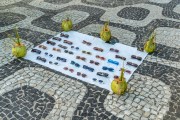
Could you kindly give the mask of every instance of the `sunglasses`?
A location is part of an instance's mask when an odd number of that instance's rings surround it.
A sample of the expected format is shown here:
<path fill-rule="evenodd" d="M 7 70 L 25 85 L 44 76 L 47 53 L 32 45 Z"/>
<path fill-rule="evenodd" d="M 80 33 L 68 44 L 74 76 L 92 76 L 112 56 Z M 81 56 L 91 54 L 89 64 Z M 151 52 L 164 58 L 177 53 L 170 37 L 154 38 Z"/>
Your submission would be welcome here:
<path fill-rule="evenodd" d="M 126 62 L 128 63 L 126 64 L 134 67 L 138 67 L 138 65 L 134 63 L 130 62 Z"/>
<path fill-rule="evenodd" d="M 45 50 L 47 50 L 47 47 L 43 45 L 39 45 L 39 48 L 41 48 Z"/>
<path fill-rule="evenodd" d="M 31 52 L 34 52 L 38 54 L 41 54 L 41 51 L 37 49 L 32 49 Z"/>
<path fill-rule="evenodd" d="M 87 45 L 89 46 L 93 43 L 88 42 L 84 40 L 83 41 L 82 43 Z"/>
<path fill-rule="evenodd" d="M 53 51 L 61 52 L 61 50 L 57 48 L 53 48 Z"/>
<path fill-rule="evenodd" d="M 83 51 L 81 52 L 89 55 L 91 55 L 91 52 Z"/>
<path fill-rule="evenodd" d="M 65 70 L 69 70 L 72 74 L 74 71 L 73 69 L 70 69 L 67 67 L 62 68 Z"/>
<path fill-rule="evenodd" d="M 46 43 L 54 46 L 56 43 L 52 41 L 47 41 Z"/>
<path fill-rule="evenodd" d="M 70 36 L 67 34 L 61 33 L 60 36 L 63 37 L 68 38 Z"/>
<path fill-rule="evenodd" d="M 88 75 L 85 74 L 80 72 L 77 72 L 77 76 L 82 76 L 84 78 Z"/>
<path fill-rule="evenodd" d="M 102 48 L 94 47 L 93 49 L 97 51 L 103 52 L 103 49 Z"/>
<path fill-rule="evenodd" d="M 119 62 L 115 61 L 111 59 L 108 59 L 108 62 L 116 65 L 119 65 Z"/>
<path fill-rule="evenodd" d="M 115 58 L 120 58 L 118 59 L 126 60 L 126 58 L 118 55 L 115 55 Z"/>
<path fill-rule="evenodd" d="M 76 56 L 76 59 L 79 59 L 85 61 L 87 59 L 84 57 Z"/>
<path fill-rule="evenodd" d="M 45 51 L 45 55 L 49 55 L 49 57 L 53 57 L 53 55 L 46 52 Z"/>
<path fill-rule="evenodd" d="M 71 64 L 77 66 L 75 67 L 80 67 L 80 65 L 74 61 L 71 61 L 70 65 Z"/>
<path fill-rule="evenodd" d="M 102 67 L 103 70 L 107 70 L 111 72 L 115 71 L 114 70 L 113 68 L 109 68 L 105 66 Z"/>
<path fill-rule="evenodd" d="M 94 69 L 85 65 L 83 65 L 83 68 L 89 70 L 91 72 L 95 71 L 94 70 Z"/>
<path fill-rule="evenodd" d="M 110 51 L 118 53 L 119 51 L 119 50 L 112 48 L 110 48 Z"/>
<path fill-rule="evenodd" d="M 95 78 L 91 79 L 95 82 L 97 81 L 101 84 L 105 83 L 102 81 L 104 80 L 98 80 Z"/>
<path fill-rule="evenodd" d="M 52 39 L 54 40 L 61 41 L 61 38 L 57 37 L 53 37 Z"/>
<path fill-rule="evenodd" d="M 105 60 L 105 58 L 103 57 L 98 56 L 100 55 L 96 55 L 96 58 L 98 58 L 102 60 Z"/>
<path fill-rule="evenodd" d="M 79 50 L 79 47 L 70 46 L 72 47 L 70 48 L 73 48 L 77 50 Z"/>
<path fill-rule="evenodd" d="M 92 64 L 99 65 L 101 63 L 97 62 L 96 62 L 92 60 L 90 60 L 91 65 Z"/>
<path fill-rule="evenodd" d="M 60 48 L 67 49 L 67 47 L 60 44 L 58 45 Z"/>
<path fill-rule="evenodd" d="M 59 57 L 57 57 L 56 60 L 64 62 L 68 61 L 67 60 L 67 59 Z"/>
<path fill-rule="evenodd" d="M 49 61 L 49 64 L 53 64 L 53 62 L 51 61 Z M 54 62 L 55 65 L 58 65 L 58 62 Z"/>
<path fill-rule="evenodd" d="M 131 71 L 129 70 L 125 70 L 126 73 L 131 74 Z M 119 71 L 121 71 L 123 69 L 121 68 Z"/>
<path fill-rule="evenodd" d="M 142 57 L 134 55 L 132 55 L 131 58 L 136 59 L 140 61 L 142 60 Z"/>
<path fill-rule="evenodd" d="M 62 42 L 70 45 L 74 44 L 70 41 L 66 40 L 65 40 Z"/>
<path fill-rule="evenodd" d="M 72 51 L 64 50 L 65 53 L 68 53 L 72 55 L 73 54 L 74 54 Z"/>
<path fill-rule="evenodd" d="M 37 60 L 43 61 L 41 62 L 46 62 L 46 59 L 39 56 L 38 55 Z"/>

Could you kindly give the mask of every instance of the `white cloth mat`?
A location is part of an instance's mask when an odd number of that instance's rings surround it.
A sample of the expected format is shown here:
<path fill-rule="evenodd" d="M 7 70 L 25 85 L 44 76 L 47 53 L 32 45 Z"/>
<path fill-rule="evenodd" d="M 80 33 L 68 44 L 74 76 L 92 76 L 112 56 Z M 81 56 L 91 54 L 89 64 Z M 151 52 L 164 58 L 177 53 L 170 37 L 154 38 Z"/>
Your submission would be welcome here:
<path fill-rule="evenodd" d="M 133 73 L 137 68 L 127 65 L 126 64 L 127 61 L 135 63 L 139 65 L 141 64 L 143 60 L 147 55 L 147 53 L 139 51 L 136 48 L 121 44 L 122 43 L 117 43 L 114 45 L 108 44 L 103 41 L 99 38 L 98 38 L 84 34 L 78 32 L 72 31 L 68 32 L 62 32 L 69 35 L 69 38 L 67 38 L 61 37 L 62 40 L 60 42 L 55 40 L 49 39 L 56 43 L 56 45 L 54 46 L 47 44 L 46 45 L 46 41 L 41 44 L 47 46 L 47 50 L 42 49 L 37 46 L 34 48 L 41 50 L 41 54 L 32 53 L 31 50 L 27 52 L 25 59 L 30 60 L 37 63 L 55 70 L 63 73 L 81 80 L 98 86 L 106 89 L 111 91 L 111 83 L 113 79 L 114 75 L 120 75 L 120 71 L 118 71 L 122 68 L 123 64 L 123 60 L 119 59 L 116 59 L 115 56 L 117 53 L 113 52 L 109 51 L 110 48 L 118 49 L 120 51 L 118 54 L 121 56 L 126 57 L 126 62 L 125 60 L 124 65 L 125 69 L 130 70 L 132 74 L 125 73 L 125 77 L 127 82 Z M 66 53 L 64 53 L 64 49 L 58 47 L 58 43 L 68 47 L 67 51 L 71 51 L 75 54 L 71 55 Z M 107 78 L 99 76 L 96 75 L 97 72 L 104 72 L 109 74 L 109 77 Z M 90 67 L 94 68 L 94 72 L 91 72 L 82 68 L 84 64 Z M 119 65 L 117 66 L 113 64 L 107 62 L 108 58 L 119 62 Z M 114 68 L 114 72 L 110 72 L 107 70 L 102 70 L 103 65 L 104 66 L 110 67 Z M 141 62 L 135 59 L 131 59 L 131 55 L 136 55 L 142 57 L 142 58 Z M 65 62 L 57 61 L 56 58 L 57 56 L 68 59 L 67 60 L 67 62 L 63 63 Z M 45 63 L 40 61 L 36 59 L 37 57 L 38 56 L 42 56 L 40 57 L 46 58 L 47 61 Z M 72 60 L 80 64 L 80 67 L 78 68 L 73 65 L 70 64 L 71 60 Z M 101 64 L 98 66 L 89 63 L 90 59 L 98 62 Z M 93 47 L 99 47 L 104 49 L 104 51 L 100 52 L 93 50 Z M 81 60 L 77 60 L 76 57 L 78 55 L 87 59 L 86 62 L 85 62 Z M 85 73 L 88 77 L 84 78 L 81 76 L 77 76 L 77 72 Z M 107 59 L 104 61 L 100 60 L 94 56 L 99 55 L 104 57 Z M 74 42 L 72 43 L 74 44 L 70 45 L 63 43 L 63 40 L 68 40 Z M 88 45 L 82 43 L 83 40 L 85 40 L 92 43 L 92 45 L 90 46 L 86 46 Z M 83 54 L 81 50 L 89 51 L 93 54 L 91 55 Z M 62 68 L 66 67 L 74 69 L 74 71 L 72 74 L 68 69 L 67 71 Z M 95 78 L 99 80 L 103 80 L 104 82 L 103 84 L 98 82 L 98 81 L 95 82 L 91 79 Z M 52 48 L 56 47 L 54 48 L 60 48 L 62 52 L 58 53 L 57 51 L 53 51 Z M 60 63 L 59 64 L 58 66 L 53 64 L 49 64 L 49 61 L 56 62 Z M 48 54 L 53 54 L 52 58 L 43 54 L 46 52 L 50 53 Z M 73 49 L 72 50 L 71 46 L 79 47 L 80 49 L 79 50 Z M 59 33 L 56 37 L 60 37 Z"/>

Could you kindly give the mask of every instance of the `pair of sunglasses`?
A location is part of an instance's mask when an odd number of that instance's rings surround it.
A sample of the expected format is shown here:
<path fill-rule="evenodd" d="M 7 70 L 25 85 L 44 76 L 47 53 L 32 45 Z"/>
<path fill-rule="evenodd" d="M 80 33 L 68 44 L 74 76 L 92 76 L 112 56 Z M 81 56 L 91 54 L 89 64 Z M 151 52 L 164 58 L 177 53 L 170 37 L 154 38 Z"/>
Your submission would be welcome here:
<path fill-rule="evenodd" d="M 46 52 L 45 51 L 45 55 L 49 55 L 49 57 L 53 57 L 53 55 Z"/>
<path fill-rule="evenodd" d="M 127 74 L 131 74 L 131 71 L 130 70 L 126 70 L 126 68 L 124 72 L 129 73 Z M 119 71 L 121 71 L 123 69 L 121 68 Z"/>
<path fill-rule="evenodd" d="M 67 47 L 60 44 L 58 45 L 60 48 L 67 49 Z"/>
<path fill-rule="evenodd" d="M 120 58 L 118 59 L 126 60 L 126 58 L 118 55 L 115 55 L 115 58 Z"/>
<path fill-rule="evenodd" d="M 107 70 L 111 72 L 115 71 L 114 70 L 113 68 L 109 68 L 105 66 L 102 67 L 103 70 Z"/>
<path fill-rule="evenodd" d="M 89 46 L 93 43 L 88 42 L 84 40 L 83 41 L 82 43 L 87 45 Z"/>
<path fill-rule="evenodd" d="M 53 51 L 61 52 L 61 50 L 57 48 L 53 48 Z"/>
<path fill-rule="evenodd" d="M 96 58 L 103 60 L 105 60 L 105 58 L 98 55 L 96 55 Z"/>
<path fill-rule="evenodd" d="M 103 49 L 102 48 L 94 47 L 93 49 L 97 51 L 103 52 Z"/>
<path fill-rule="evenodd" d="M 103 80 L 98 80 L 95 78 L 93 78 L 93 81 L 96 82 L 98 81 L 101 85 L 102 84 L 104 83 Z"/>
<path fill-rule="evenodd" d="M 62 42 L 70 45 L 74 44 L 70 41 L 66 40 L 65 40 Z"/>
<path fill-rule="evenodd" d="M 58 62 L 54 62 L 55 65 L 59 65 L 59 63 Z M 51 61 L 49 61 L 49 64 L 53 64 L 53 62 Z"/>
<path fill-rule="evenodd" d="M 92 60 L 90 60 L 91 65 L 92 64 L 99 65 L 101 63 L 97 62 L 96 62 Z"/>
<path fill-rule="evenodd" d="M 41 51 L 37 49 L 32 49 L 31 52 L 34 52 L 38 54 L 41 54 Z"/>
<path fill-rule="evenodd" d="M 119 65 L 119 62 L 115 61 L 111 59 L 108 59 L 108 62 L 116 65 Z"/>
<path fill-rule="evenodd" d="M 88 75 L 85 74 L 80 72 L 77 72 L 77 76 L 82 76 L 84 78 Z"/>
<path fill-rule="evenodd" d="M 56 43 L 52 41 L 49 41 L 49 40 L 45 43 L 52 45 L 53 47 Z"/>
<path fill-rule="evenodd" d="M 67 59 L 59 57 L 57 57 L 56 60 L 64 62 L 68 61 L 67 60 Z"/>
<path fill-rule="evenodd" d="M 83 51 L 81 52 L 89 55 L 91 55 L 91 52 Z"/>
<path fill-rule="evenodd" d="M 76 59 L 79 59 L 85 61 L 87 59 L 84 57 L 76 56 Z"/>
<path fill-rule="evenodd" d="M 61 33 L 60 36 L 63 37 L 68 38 L 70 36 L 67 34 Z"/>
<path fill-rule="evenodd" d="M 142 60 L 142 57 L 134 55 L 131 56 L 132 59 L 136 59 L 140 61 Z"/>
<path fill-rule="evenodd" d="M 80 67 L 80 64 L 76 63 L 75 61 L 71 61 L 71 64 L 77 66 L 75 67 Z"/>
<path fill-rule="evenodd" d="M 67 67 L 62 68 L 65 70 L 69 70 L 72 74 L 74 71 L 73 69 L 70 69 Z"/>
<path fill-rule="evenodd" d="M 114 52 L 119 53 L 119 50 L 118 49 L 110 48 L 110 51 Z"/>
<path fill-rule="evenodd" d="M 89 70 L 91 72 L 95 71 L 94 70 L 94 69 L 85 65 L 83 65 L 83 68 Z"/>
<path fill-rule="evenodd" d="M 39 56 L 35 59 L 42 61 L 42 62 L 46 62 L 46 59 Z"/>
<path fill-rule="evenodd" d="M 64 50 L 65 53 L 68 53 L 72 55 L 73 54 L 74 54 L 72 51 Z"/>
<path fill-rule="evenodd" d="M 138 67 L 138 65 L 134 63 L 130 62 L 126 62 L 128 63 L 126 64 L 134 67 Z"/>
<path fill-rule="evenodd" d="M 54 40 L 61 41 L 61 38 L 57 37 L 53 37 L 52 39 Z"/>
<path fill-rule="evenodd" d="M 47 47 L 43 45 L 39 45 L 39 48 L 41 48 L 45 50 L 47 50 Z"/>
<path fill-rule="evenodd" d="M 79 47 L 77 47 L 71 46 L 71 48 L 78 50 L 79 50 Z"/>

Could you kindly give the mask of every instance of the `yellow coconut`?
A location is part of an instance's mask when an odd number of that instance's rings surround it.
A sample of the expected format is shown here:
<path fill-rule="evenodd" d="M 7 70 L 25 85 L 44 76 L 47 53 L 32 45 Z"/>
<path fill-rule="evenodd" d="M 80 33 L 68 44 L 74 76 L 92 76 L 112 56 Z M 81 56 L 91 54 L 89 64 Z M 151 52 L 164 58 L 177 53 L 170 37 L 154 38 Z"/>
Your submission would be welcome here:
<path fill-rule="evenodd" d="M 154 32 L 150 37 L 148 41 L 146 42 L 144 46 L 144 50 L 148 53 L 150 53 L 154 52 L 156 48 L 155 38 L 156 36 Z"/>
<path fill-rule="evenodd" d="M 20 45 L 15 44 L 12 48 L 12 53 L 15 57 L 20 58 L 25 56 L 27 52 L 26 47 L 24 44 L 18 44 Z"/>
<path fill-rule="evenodd" d="M 71 30 L 73 26 L 73 24 L 71 19 L 67 18 L 68 19 L 63 20 L 61 26 L 63 31 L 67 31 L 66 32 Z"/>
<path fill-rule="evenodd" d="M 106 22 L 101 31 L 100 34 L 101 39 L 105 41 L 105 42 L 109 42 L 111 38 L 111 32 L 109 28 L 109 22 Z"/>

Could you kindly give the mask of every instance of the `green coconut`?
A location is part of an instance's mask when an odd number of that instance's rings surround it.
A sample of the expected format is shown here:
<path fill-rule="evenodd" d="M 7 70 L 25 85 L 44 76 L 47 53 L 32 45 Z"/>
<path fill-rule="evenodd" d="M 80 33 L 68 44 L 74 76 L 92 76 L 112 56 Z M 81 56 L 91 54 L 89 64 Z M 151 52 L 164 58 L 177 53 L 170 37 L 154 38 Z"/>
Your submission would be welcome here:
<path fill-rule="evenodd" d="M 111 84 L 111 88 L 113 92 L 114 93 L 119 95 L 123 95 L 127 90 L 127 83 L 124 77 L 124 73 L 125 69 L 123 67 L 121 70 L 121 74 L 119 78 L 113 80 Z"/>
<path fill-rule="evenodd" d="M 109 22 L 106 22 L 103 27 L 100 33 L 100 35 L 101 39 L 105 41 L 105 42 L 109 42 L 111 38 L 111 32 L 109 28 Z"/>
<path fill-rule="evenodd" d="M 61 26 L 63 31 L 67 31 L 66 32 L 71 30 L 73 26 L 73 24 L 71 19 L 67 18 L 68 19 L 63 20 Z"/>
<path fill-rule="evenodd" d="M 148 53 L 153 53 L 155 51 L 156 47 L 155 39 L 156 35 L 154 32 L 150 37 L 148 41 L 146 42 L 144 46 L 144 50 Z"/>
<path fill-rule="evenodd" d="M 14 56 L 18 58 L 24 57 L 26 55 L 27 51 L 26 46 L 22 43 L 21 43 L 19 34 L 17 28 L 13 31 L 15 31 L 16 38 L 15 39 L 10 36 L 12 35 L 8 35 L 10 38 L 10 40 L 11 38 L 14 42 L 12 49 L 12 52 L 13 56 Z"/>

